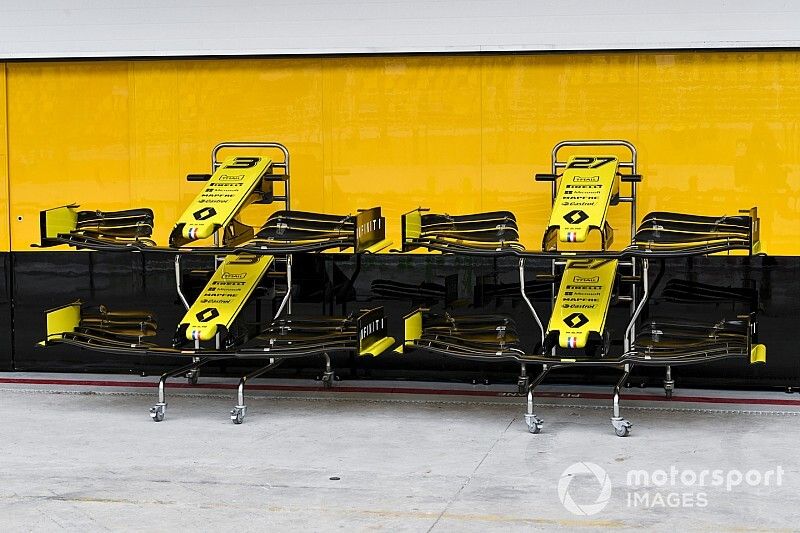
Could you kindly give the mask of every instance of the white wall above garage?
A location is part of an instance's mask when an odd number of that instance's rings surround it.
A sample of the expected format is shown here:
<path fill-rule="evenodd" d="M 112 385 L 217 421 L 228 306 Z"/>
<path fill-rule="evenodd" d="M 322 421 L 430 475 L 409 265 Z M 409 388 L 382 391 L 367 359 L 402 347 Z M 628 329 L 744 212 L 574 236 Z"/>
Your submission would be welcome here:
<path fill-rule="evenodd" d="M 258 2 L 249 0 L 0 0 L 0 59 L 111 57 L 323 54 L 577 50 L 791 47 L 800 46 L 800 2 L 785 0 L 483 0 L 291 0 Z"/>

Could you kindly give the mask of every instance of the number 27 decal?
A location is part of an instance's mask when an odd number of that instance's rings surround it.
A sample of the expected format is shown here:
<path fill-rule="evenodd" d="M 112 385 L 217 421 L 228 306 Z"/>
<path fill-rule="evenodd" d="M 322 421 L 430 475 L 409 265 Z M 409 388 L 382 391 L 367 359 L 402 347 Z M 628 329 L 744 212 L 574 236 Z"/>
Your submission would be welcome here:
<path fill-rule="evenodd" d="M 573 161 L 568 164 L 566 168 L 591 169 L 595 169 L 615 160 L 617 158 L 611 157 L 575 157 Z"/>

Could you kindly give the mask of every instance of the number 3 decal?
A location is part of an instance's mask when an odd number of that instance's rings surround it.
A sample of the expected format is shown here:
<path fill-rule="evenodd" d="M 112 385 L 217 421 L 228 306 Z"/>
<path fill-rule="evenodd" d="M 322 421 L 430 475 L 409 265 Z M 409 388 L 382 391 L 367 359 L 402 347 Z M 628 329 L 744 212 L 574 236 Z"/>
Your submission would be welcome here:
<path fill-rule="evenodd" d="M 259 162 L 261 158 L 257 157 L 236 157 L 233 163 L 226 166 L 223 168 L 235 169 L 239 169 L 252 168 Z"/>

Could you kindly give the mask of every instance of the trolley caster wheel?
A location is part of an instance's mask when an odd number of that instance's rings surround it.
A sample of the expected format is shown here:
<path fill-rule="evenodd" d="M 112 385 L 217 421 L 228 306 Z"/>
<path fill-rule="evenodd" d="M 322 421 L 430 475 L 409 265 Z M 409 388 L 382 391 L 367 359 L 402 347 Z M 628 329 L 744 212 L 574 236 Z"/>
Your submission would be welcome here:
<path fill-rule="evenodd" d="M 188 384 L 193 385 L 197 385 L 199 380 L 199 374 L 200 373 L 195 370 L 187 373 L 186 376 Z"/>
<path fill-rule="evenodd" d="M 625 437 L 629 436 L 630 432 L 630 428 L 628 427 L 621 427 L 619 428 L 615 428 L 615 434 L 619 437 Z"/>
<path fill-rule="evenodd" d="M 321 380 L 322 384 L 324 388 L 331 388 L 335 379 L 334 373 L 332 372 L 327 372 L 322 375 Z"/>
<path fill-rule="evenodd" d="M 674 385 L 674 380 L 666 380 L 664 381 L 664 385 L 665 397 L 668 399 L 672 399 L 673 395 Z"/>
<path fill-rule="evenodd" d="M 629 436 L 632 425 L 629 421 L 621 417 L 616 418 L 611 419 L 615 432 L 618 437 L 625 437 Z"/>
<path fill-rule="evenodd" d="M 246 406 L 235 406 L 231 412 L 231 421 L 235 424 L 242 424 L 245 414 L 246 410 Z"/>
<path fill-rule="evenodd" d="M 167 403 L 159 403 L 150 408 L 150 415 L 154 422 L 159 422 L 163 421 L 165 414 Z"/>
<path fill-rule="evenodd" d="M 538 434 L 541 430 L 543 426 L 543 420 L 534 414 L 534 415 L 525 414 L 525 419 L 529 432 L 533 434 Z"/>

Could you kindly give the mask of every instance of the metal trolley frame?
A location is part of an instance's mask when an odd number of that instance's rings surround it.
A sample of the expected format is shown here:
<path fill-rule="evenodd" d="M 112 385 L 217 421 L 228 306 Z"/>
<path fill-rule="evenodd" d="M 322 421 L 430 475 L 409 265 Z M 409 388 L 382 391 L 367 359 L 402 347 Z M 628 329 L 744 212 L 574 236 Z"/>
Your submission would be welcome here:
<path fill-rule="evenodd" d="M 631 244 L 618 252 L 606 250 L 565 252 L 545 250 L 540 252 L 526 251 L 504 246 L 493 250 L 484 247 L 472 249 L 465 245 L 425 240 L 406 239 L 404 218 L 404 251 L 419 247 L 444 253 L 497 257 L 510 255 L 518 258 L 519 293 L 529 310 L 539 331 L 540 352 L 526 353 L 520 350 L 507 350 L 484 355 L 479 351 L 460 351 L 436 345 L 428 341 L 411 342 L 411 346 L 446 355 L 485 361 L 516 361 L 521 365 L 517 391 L 527 398 L 526 422 L 531 433 L 538 433 L 542 427 L 542 420 L 535 413 L 534 391 L 555 368 L 582 366 L 603 366 L 621 369 L 622 374 L 613 389 L 613 409 L 611 421 L 616 434 L 621 437 L 629 435 L 632 424 L 620 415 L 620 391 L 627 381 L 635 364 L 665 367 L 664 390 L 667 398 L 671 398 L 674 387 L 671 366 L 697 363 L 729 356 L 750 356 L 754 347 L 751 337 L 755 334 L 754 316 L 746 316 L 747 345 L 728 349 L 696 350 L 670 356 L 654 357 L 640 351 L 636 344 L 637 323 L 651 296 L 649 280 L 649 258 L 681 257 L 748 249 L 748 253 L 761 253 L 758 241 L 758 221 L 756 209 L 750 210 L 751 222 L 749 244 L 727 242 L 695 246 L 682 250 L 644 250 L 635 243 L 637 228 L 637 185 L 642 178 L 638 171 L 636 150 L 632 143 L 622 140 L 570 140 L 557 143 L 551 152 L 551 174 L 536 174 L 536 181 L 551 181 L 551 204 L 555 204 L 558 192 L 557 181 L 568 164 L 563 155 L 566 148 L 584 147 L 595 150 L 604 147 L 621 148 L 629 153 L 629 159 L 619 160 L 617 173 L 620 183 L 627 183 L 629 187 L 627 196 L 620 193 L 615 203 L 630 203 Z M 546 259 L 550 260 L 551 306 L 555 304 L 557 292 L 557 273 L 566 268 L 568 259 L 585 259 L 615 259 L 620 267 L 628 268 L 628 274 L 615 277 L 616 283 L 630 287 L 628 294 L 618 294 L 617 301 L 629 303 L 629 316 L 622 340 L 622 355 L 596 358 L 576 358 L 574 354 L 560 353 L 558 347 L 546 348 L 546 328 L 526 290 L 526 259 Z M 534 377 L 529 376 L 528 364 L 541 364 L 541 371 Z"/>
<path fill-rule="evenodd" d="M 279 196 L 273 196 L 271 202 L 283 202 L 286 210 L 290 210 L 290 157 L 288 149 L 282 144 L 276 142 L 238 141 L 227 141 L 218 144 L 211 150 L 211 170 L 212 174 L 221 167 L 220 152 L 230 149 L 242 148 L 264 150 L 281 154 L 281 159 L 271 164 L 273 171 L 271 181 L 284 183 L 284 194 Z M 154 420 L 158 419 L 158 413 L 161 412 L 161 420 L 166 406 L 163 392 L 165 379 L 185 373 L 189 384 L 194 385 L 198 383 L 201 366 L 209 361 L 201 361 L 201 358 L 193 358 L 194 366 L 189 365 L 164 374 L 159 383 L 159 402 L 150 410 Z M 280 260 L 286 265 L 286 277 L 287 289 L 284 297 L 275 316 L 279 316 L 286 306 L 287 313 L 291 313 L 292 258 L 290 253 L 282 257 L 275 257 L 276 263 Z M 176 254 L 175 259 L 175 270 L 176 288 L 180 301 L 188 312 L 190 305 L 182 290 L 181 254 Z M 214 233 L 213 240 L 215 248 L 221 246 L 220 232 L 225 230 L 221 229 Z M 225 255 L 214 255 L 214 269 L 218 268 Z M 215 346 L 218 351 L 221 347 L 221 340 L 218 332 L 215 339 Z M 283 174 L 274 174 L 275 169 L 281 169 Z M 199 348 L 200 340 L 195 340 L 195 348 Z"/>

